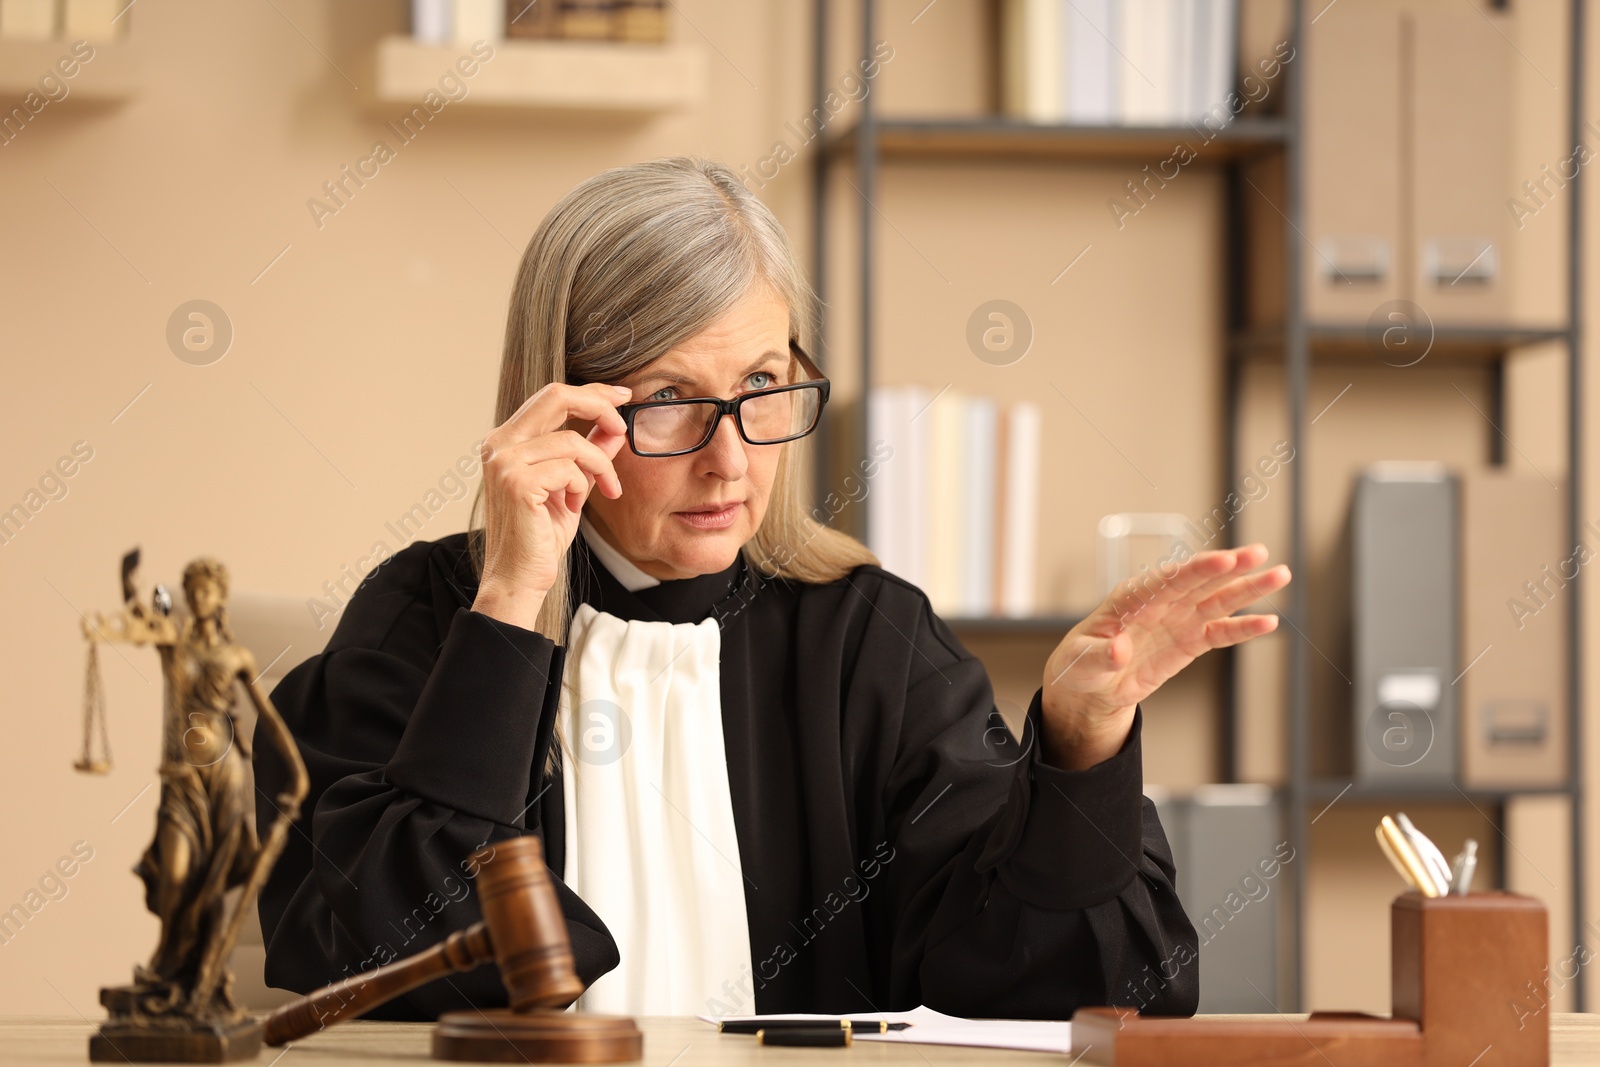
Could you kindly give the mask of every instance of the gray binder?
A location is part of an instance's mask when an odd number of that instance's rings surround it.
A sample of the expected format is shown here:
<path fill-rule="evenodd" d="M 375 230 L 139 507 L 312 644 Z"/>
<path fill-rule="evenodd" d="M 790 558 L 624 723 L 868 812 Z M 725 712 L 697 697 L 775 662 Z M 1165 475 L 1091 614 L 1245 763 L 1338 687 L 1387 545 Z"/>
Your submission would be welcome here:
<path fill-rule="evenodd" d="M 1353 504 L 1352 606 L 1354 691 L 1352 703 L 1355 778 L 1360 783 L 1407 786 L 1450 784 L 1456 779 L 1458 764 L 1458 624 L 1458 482 L 1444 465 L 1432 462 L 1385 462 L 1372 465 L 1358 477 Z"/>
<path fill-rule="evenodd" d="M 1270 787 L 1262 785 L 1209 785 L 1200 787 L 1189 797 L 1173 797 L 1157 787 L 1147 788 L 1174 852 L 1178 895 L 1199 937 L 1200 1013 L 1256 1013 L 1273 1011 L 1280 995 L 1278 960 L 1279 903 L 1291 889 L 1295 863 L 1283 833 L 1280 811 Z"/>

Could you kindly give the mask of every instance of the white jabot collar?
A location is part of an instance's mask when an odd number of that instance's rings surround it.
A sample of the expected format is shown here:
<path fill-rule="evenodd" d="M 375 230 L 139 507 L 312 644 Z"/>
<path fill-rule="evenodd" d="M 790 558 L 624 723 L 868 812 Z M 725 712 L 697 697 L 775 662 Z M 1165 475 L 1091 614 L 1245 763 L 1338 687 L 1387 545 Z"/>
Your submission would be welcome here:
<path fill-rule="evenodd" d="M 660 580 L 650 575 L 631 562 L 598 533 L 586 514 L 580 513 L 580 530 L 594 554 L 614 577 L 630 592 L 660 584 Z"/>

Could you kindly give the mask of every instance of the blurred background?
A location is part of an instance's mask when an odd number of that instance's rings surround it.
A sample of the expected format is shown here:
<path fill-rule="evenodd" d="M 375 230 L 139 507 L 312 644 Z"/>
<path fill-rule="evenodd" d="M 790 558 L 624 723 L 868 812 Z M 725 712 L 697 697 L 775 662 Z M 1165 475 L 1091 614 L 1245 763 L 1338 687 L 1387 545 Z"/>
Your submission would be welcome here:
<path fill-rule="evenodd" d="M 1582 788 L 1600 759 L 1587 719 L 1596 602 L 1577 593 L 1600 540 L 1583 414 L 1600 398 L 1580 377 L 1597 234 L 1580 193 L 1600 136 L 1593 22 L 1574 31 L 1581 0 L 244 0 L 0 0 L 0 653 L 1 657 L 0 1012 L 99 1015 L 97 988 L 124 982 L 157 937 L 131 868 L 149 841 L 157 796 L 161 671 L 150 649 L 101 649 L 106 727 L 90 716 L 91 758 L 109 741 L 111 774 L 74 774 L 87 729 L 83 615 L 120 606 L 119 558 L 142 546 L 141 582 L 174 588 L 188 559 L 214 554 L 231 568 L 235 627 L 271 681 L 321 646 L 362 574 L 409 543 L 465 529 L 493 399 L 507 299 L 521 251 L 551 205 L 577 182 L 613 165 L 684 153 L 730 163 L 783 220 L 825 301 L 812 349 L 835 388 L 813 456 L 817 516 L 867 539 L 888 568 L 918 583 L 991 673 L 1000 710 L 1017 722 L 1054 644 L 1116 581 L 1181 553 L 1263 540 L 1297 580 L 1260 609 L 1282 615 L 1276 633 L 1198 661 L 1146 703 L 1145 778 L 1178 857 L 1182 897 L 1201 934 L 1205 1011 L 1389 1010 L 1388 903 L 1403 888 L 1372 838 L 1381 814 L 1403 810 L 1448 853 L 1478 841 L 1476 888 L 1508 888 L 1544 899 L 1551 913 L 1551 1005 L 1597 1003 L 1580 964 L 1599 940 L 1594 802 Z M 240 989 L 263 1004 L 258 944 L 235 954 Z"/>

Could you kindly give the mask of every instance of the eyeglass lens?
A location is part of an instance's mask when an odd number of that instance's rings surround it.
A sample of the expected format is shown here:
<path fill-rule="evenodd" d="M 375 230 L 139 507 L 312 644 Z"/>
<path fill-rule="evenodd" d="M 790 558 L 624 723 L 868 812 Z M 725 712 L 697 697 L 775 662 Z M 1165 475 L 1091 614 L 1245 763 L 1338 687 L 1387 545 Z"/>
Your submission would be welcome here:
<path fill-rule="evenodd" d="M 745 436 L 754 444 L 773 443 L 810 430 L 817 419 L 820 391 L 816 389 L 795 389 L 767 394 L 747 396 L 738 410 Z M 707 403 L 686 403 L 638 410 L 633 425 L 634 447 L 645 452 L 670 452 L 695 448 L 708 438 L 710 423 L 717 413 L 717 406 Z"/>

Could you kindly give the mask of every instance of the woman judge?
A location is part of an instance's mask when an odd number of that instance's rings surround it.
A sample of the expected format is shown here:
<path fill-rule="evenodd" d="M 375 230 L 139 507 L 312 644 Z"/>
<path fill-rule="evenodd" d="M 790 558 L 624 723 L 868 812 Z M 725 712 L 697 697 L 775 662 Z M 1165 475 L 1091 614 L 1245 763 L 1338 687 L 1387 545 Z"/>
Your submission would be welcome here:
<path fill-rule="evenodd" d="M 1046 662 L 1019 739 L 1003 726 L 986 673 L 912 584 L 882 569 L 864 545 L 807 515 L 797 450 L 819 421 L 828 383 L 796 342 L 810 326 L 814 299 L 776 218 L 721 164 L 674 158 L 610 170 L 579 184 L 551 210 L 525 252 L 510 303 L 494 430 L 484 440 L 481 527 L 402 550 L 361 584 L 323 653 L 295 669 L 272 694 L 302 748 L 312 782 L 302 822 L 260 898 L 268 983 L 300 992 L 412 953 L 479 918 L 468 854 L 482 844 L 539 833 L 567 917 L 586 1009 L 644 1014 L 883 1011 L 926 1005 L 956 1015 L 1067 1018 L 1078 1005 L 1131 1004 L 1156 1013 L 1192 1013 L 1198 998 L 1197 937 L 1176 896 L 1170 847 L 1142 787 L 1139 702 L 1199 655 L 1273 630 L 1275 618 L 1233 613 L 1290 581 L 1260 545 L 1197 554 L 1120 590 L 1065 635 Z M 489 966 L 424 986 L 373 1015 L 430 1019 L 445 1010 L 507 1003 L 498 975 Z M 262 797 L 279 791 L 285 772 L 267 745 L 256 746 Z"/>

